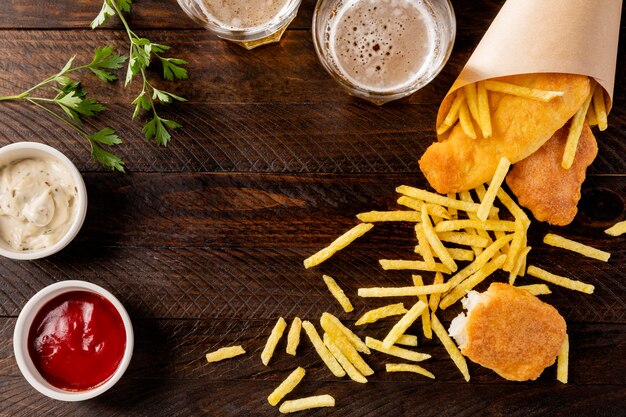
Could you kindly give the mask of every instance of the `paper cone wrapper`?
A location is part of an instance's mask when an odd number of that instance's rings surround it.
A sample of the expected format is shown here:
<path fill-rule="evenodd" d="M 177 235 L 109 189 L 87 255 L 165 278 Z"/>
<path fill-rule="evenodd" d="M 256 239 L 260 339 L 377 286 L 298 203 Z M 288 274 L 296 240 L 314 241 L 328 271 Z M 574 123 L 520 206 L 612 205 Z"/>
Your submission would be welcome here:
<path fill-rule="evenodd" d="M 611 109 L 615 77 L 622 0 L 507 0 L 444 99 L 438 115 L 438 126 L 444 115 L 442 110 L 449 108 L 452 93 L 465 85 L 496 77 L 532 73 L 561 73 L 586 75 L 596 80 L 606 91 L 607 110 Z"/>

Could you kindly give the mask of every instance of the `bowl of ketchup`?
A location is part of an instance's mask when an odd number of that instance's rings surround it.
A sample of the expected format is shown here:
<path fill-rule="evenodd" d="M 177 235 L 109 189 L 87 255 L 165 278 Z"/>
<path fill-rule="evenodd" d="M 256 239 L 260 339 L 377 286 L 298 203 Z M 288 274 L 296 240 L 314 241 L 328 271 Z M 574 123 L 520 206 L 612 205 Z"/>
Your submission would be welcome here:
<path fill-rule="evenodd" d="M 129 316 L 121 303 L 109 292 L 103 288 L 87 282 L 72 280 L 55 283 L 41 290 L 28 301 L 18 317 L 13 338 L 15 357 L 20 370 L 28 382 L 38 391 L 51 398 L 64 401 L 82 401 L 99 395 L 111 388 L 122 376 L 131 361 L 134 342 L 133 329 Z"/>

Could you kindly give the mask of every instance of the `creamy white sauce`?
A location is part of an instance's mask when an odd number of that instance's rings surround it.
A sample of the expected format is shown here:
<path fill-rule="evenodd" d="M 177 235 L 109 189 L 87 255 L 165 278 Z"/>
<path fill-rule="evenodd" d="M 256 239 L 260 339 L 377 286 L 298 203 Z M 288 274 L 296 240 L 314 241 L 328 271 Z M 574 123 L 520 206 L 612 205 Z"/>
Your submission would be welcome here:
<path fill-rule="evenodd" d="M 66 234 L 75 216 L 77 191 L 76 185 L 70 172 L 59 162 L 49 158 L 30 158 L 14 161 L 0 168 L 0 238 L 10 247 L 14 250 L 21 251 L 46 248 L 55 244 Z"/>

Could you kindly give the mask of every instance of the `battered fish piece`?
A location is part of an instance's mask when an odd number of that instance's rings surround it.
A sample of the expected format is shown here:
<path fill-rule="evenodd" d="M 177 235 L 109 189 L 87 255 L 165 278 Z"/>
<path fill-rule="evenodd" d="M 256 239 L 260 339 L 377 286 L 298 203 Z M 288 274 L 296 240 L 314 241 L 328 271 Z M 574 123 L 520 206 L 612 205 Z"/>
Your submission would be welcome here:
<path fill-rule="evenodd" d="M 465 134 L 459 123 L 454 127 L 447 138 L 443 135 L 440 142 L 434 143 L 429 147 L 419 161 L 420 167 L 431 186 L 439 193 L 455 193 L 472 189 L 491 180 L 501 157 L 506 156 L 513 164 L 529 156 L 539 148 L 577 112 L 590 92 L 590 82 L 587 76 L 564 74 L 526 74 L 497 78 L 497 80 L 536 89 L 565 92 L 563 96 L 554 99 L 547 103 L 525 98 L 499 93 L 489 92 L 489 103 L 491 111 L 493 135 L 489 138 L 483 138 L 478 127 L 474 122 L 477 139 L 472 139 Z M 449 100 L 445 100 L 442 109 L 449 107 Z"/>
<path fill-rule="evenodd" d="M 487 291 L 481 294 L 472 290 L 462 302 L 468 310 L 467 316 L 463 313 L 452 321 L 449 332 L 459 345 L 462 353 L 474 362 L 493 370 L 506 379 L 516 381 L 536 380 L 544 369 L 554 363 L 566 335 L 566 322 L 554 307 L 543 302 L 526 290 L 502 283 L 492 283 Z"/>
<path fill-rule="evenodd" d="M 514 165 L 512 169 L 506 177 L 506 181 L 511 190 L 517 197 L 519 204 L 531 210 L 535 218 L 540 221 L 545 221 L 553 225 L 563 226 L 572 222 L 577 212 L 577 205 L 581 195 L 581 186 L 586 176 L 586 169 L 593 161 L 597 155 L 598 149 L 595 138 L 589 126 L 585 123 L 579 140 L 575 158 L 572 167 L 568 170 L 561 168 L 561 162 L 569 130 L 569 124 L 557 131 L 551 139 L 536 152 Z"/>

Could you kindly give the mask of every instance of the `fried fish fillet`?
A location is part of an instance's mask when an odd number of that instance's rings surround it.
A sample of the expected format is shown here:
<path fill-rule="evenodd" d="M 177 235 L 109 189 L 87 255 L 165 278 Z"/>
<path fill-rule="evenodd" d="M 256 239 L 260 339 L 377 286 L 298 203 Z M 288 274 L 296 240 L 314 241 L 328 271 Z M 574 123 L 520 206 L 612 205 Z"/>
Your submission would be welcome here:
<path fill-rule="evenodd" d="M 521 205 L 531 210 L 535 218 L 540 221 L 545 221 L 553 225 L 563 226 L 571 223 L 577 213 L 577 205 L 581 196 L 580 189 L 586 175 L 586 170 L 596 157 L 598 150 L 597 143 L 589 126 L 585 123 L 579 140 L 575 158 L 572 167 L 568 170 L 561 168 L 561 162 L 569 130 L 569 124 L 557 131 L 552 138 L 536 152 L 530 156 L 515 164 L 507 176 L 506 181 L 511 190 L 516 196 Z"/>
<path fill-rule="evenodd" d="M 478 139 L 472 139 L 465 134 L 459 123 L 454 127 L 447 138 L 441 136 L 442 141 L 432 144 L 426 151 L 419 162 L 422 171 L 432 187 L 438 192 L 443 194 L 465 191 L 476 187 L 491 180 L 501 157 L 505 156 L 513 163 L 526 158 L 538 149 L 577 112 L 590 92 L 590 82 L 588 77 L 579 75 L 546 73 L 548 74 L 526 74 L 498 78 L 497 80 L 531 88 L 554 91 L 561 91 L 565 94 L 546 103 L 516 96 L 493 92 L 489 92 L 489 104 L 491 112 L 493 135 L 489 138 L 483 138 L 477 125 L 474 126 Z M 449 104 L 447 99 L 442 106 L 443 111 Z"/>
<path fill-rule="evenodd" d="M 502 283 L 492 283 L 487 291 L 481 294 L 473 290 L 463 302 L 468 310 L 467 317 L 463 313 L 451 322 L 450 333 L 458 343 L 462 353 L 474 362 L 493 370 L 501 376 L 509 380 L 519 381 L 534 380 L 540 376 L 544 369 L 554 363 L 566 335 L 566 322 L 554 307 L 543 302 L 526 290 Z"/>

